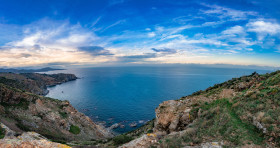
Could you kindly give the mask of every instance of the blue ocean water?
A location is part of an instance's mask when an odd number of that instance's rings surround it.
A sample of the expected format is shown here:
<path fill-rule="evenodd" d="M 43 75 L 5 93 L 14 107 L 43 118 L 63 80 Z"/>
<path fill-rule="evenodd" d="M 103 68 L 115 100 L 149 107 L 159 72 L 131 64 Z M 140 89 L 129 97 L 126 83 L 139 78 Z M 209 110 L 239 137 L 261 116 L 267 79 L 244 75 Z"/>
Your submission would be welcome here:
<path fill-rule="evenodd" d="M 64 100 L 69 100 L 74 107 L 88 116 L 94 121 L 102 121 L 108 127 L 115 123 L 121 123 L 126 127 L 114 129 L 116 132 L 121 133 L 129 131 L 140 126 L 155 117 L 155 108 L 163 101 L 174 99 L 179 99 L 180 97 L 188 95 L 196 91 L 205 89 L 217 83 L 221 83 L 234 77 L 238 77 L 244 75 L 248 75 L 255 71 L 262 73 L 271 72 L 266 70 L 226 68 L 217 68 L 201 66 L 183 65 L 185 66 L 162 66 L 130 67 L 106 67 L 88 68 L 72 69 L 47 72 L 48 73 L 72 73 L 81 79 L 79 79 L 59 85 L 48 88 L 50 92 L 47 96 L 48 97 Z M 130 127 L 130 123 L 137 123 L 137 127 Z"/>

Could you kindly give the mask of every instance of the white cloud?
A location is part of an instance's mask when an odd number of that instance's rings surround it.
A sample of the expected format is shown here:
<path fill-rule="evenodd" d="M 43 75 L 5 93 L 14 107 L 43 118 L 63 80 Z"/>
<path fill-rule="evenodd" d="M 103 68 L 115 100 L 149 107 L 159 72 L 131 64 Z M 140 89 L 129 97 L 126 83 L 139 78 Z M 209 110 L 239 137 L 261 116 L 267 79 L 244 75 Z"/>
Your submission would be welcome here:
<path fill-rule="evenodd" d="M 72 34 L 67 37 L 59 39 L 56 41 L 54 42 L 60 45 L 68 46 L 72 46 L 76 47 L 78 46 L 82 46 L 86 44 L 91 44 L 89 43 L 98 37 L 93 36 L 91 33 L 85 33 L 81 34 L 75 33 L 76 34 Z"/>
<path fill-rule="evenodd" d="M 98 55 L 90 54 L 86 51 L 79 50 L 79 46 L 98 46 L 99 38 L 93 33 L 85 29 L 78 24 L 76 25 L 70 25 L 66 22 L 63 23 L 53 27 L 45 28 L 44 27 L 40 28 L 40 22 L 36 22 L 36 24 L 31 24 L 22 29 L 24 34 L 22 38 L 18 40 L 10 42 L 5 44 L 1 50 L 0 55 L 2 57 L 0 66 L 30 66 L 41 65 L 49 63 L 63 63 L 86 64 L 91 64 L 100 63 L 108 61 L 114 61 L 114 58 L 110 57 L 111 54 L 103 55 Z M 46 23 L 46 20 L 43 20 L 43 23 Z"/>
<path fill-rule="evenodd" d="M 244 34 L 245 32 L 244 28 L 238 25 L 236 26 L 235 26 L 223 31 L 222 34 L 232 35 L 233 34 Z"/>
<path fill-rule="evenodd" d="M 145 30 L 147 31 L 151 31 L 151 28 L 146 28 Z"/>
<path fill-rule="evenodd" d="M 278 23 L 268 22 L 261 20 L 257 21 L 250 22 L 245 26 L 247 27 L 249 32 L 254 32 L 258 34 L 258 39 L 260 40 L 264 39 L 265 36 L 270 35 L 275 35 L 280 33 L 280 25 Z"/>
<path fill-rule="evenodd" d="M 150 32 L 149 34 L 148 32 L 148 37 L 155 37 L 156 36 L 155 32 Z"/>
<path fill-rule="evenodd" d="M 253 51 L 253 49 L 251 48 L 246 48 L 245 50 L 249 51 Z"/>

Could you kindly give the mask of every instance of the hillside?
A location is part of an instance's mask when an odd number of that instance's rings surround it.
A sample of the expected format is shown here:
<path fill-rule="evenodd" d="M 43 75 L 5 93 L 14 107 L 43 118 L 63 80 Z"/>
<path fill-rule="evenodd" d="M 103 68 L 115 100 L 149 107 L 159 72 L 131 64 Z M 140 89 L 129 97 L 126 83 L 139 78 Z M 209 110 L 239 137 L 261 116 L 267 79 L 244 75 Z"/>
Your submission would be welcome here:
<path fill-rule="evenodd" d="M 34 94 L 41 95 L 45 95 L 48 93 L 47 86 L 57 85 L 63 83 L 74 80 L 78 79 L 77 78 L 75 75 L 71 74 L 53 74 L 49 75 L 45 74 L 29 73 L 16 74 L 14 73 L 0 73 L 0 83 L 4 84 L 11 87 L 19 89 L 25 91 L 30 92 Z"/>
<path fill-rule="evenodd" d="M 28 73 L 43 72 L 52 71 L 59 70 L 63 70 L 65 69 L 54 68 L 48 67 L 44 67 L 46 68 L 36 69 L 20 69 L 10 68 L 6 69 L 4 68 L 0 68 L 0 72 L 11 73 Z"/>
<path fill-rule="evenodd" d="M 15 132 L 13 136 L 24 134 L 27 132 L 32 131 L 36 132 L 51 140 L 63 143 L 74 141 L 95 140 L 108 138 L 113 135 L 103 127 L 96 124 L 88 117 L 78 111 L 67 101 L 62 101 L 45 97 L 31 93 L 32 92 L 42 92 L 46 86 L 58 84 L 76 79 L 76 76 L 69 74 L 59 74 L 55 75 L 35 74 L 30 73 L 24 74 L 1 73 L 0 76 L 0 122 Z M 0 137 L 4 138 L 4 130 L 0 130 Z"/>
<path fill-rule="evenodd" d="M 280 70 L 272 73 L 261 75 L 254 73 L 251 75 L 233 79 L 223 83 L 215 85 L 203 91 L 199 91 L 189 96 L 183 97 L 178 100 L 173 100 L 162 102 L 156 110 L 156 117 L 152 132 L 145 134 L 134 139 L 125 133 L 126 139 L 133 140 L 120 147 L 182 147 L 186 146 L 195 147 L 256 147 L 280 147 L 280 86 Z"/>

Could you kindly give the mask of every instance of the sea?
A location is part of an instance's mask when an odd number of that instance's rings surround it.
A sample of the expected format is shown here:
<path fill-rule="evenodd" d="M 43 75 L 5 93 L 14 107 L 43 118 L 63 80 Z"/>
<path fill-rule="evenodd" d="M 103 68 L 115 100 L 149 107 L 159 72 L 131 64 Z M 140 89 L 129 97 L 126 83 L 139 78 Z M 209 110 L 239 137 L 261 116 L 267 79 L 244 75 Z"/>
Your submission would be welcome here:
<path fill-rule="evenodd" d="M 145 124 L 146 122 L 155 118 L 155 110 L 158 105 L 164 101 L 177 99 L 191 94 L 199 90 L 203 90 L 215 84 L 220 83 L 238 77 L 256 72 L 263 74 L 271 71 L 269 70 L 241 68 L 222 68 L 210 66 L 186 65 L 181 65 L 177 66 L 137 66 L 115 67 L 104 67 L 82 68 L 78 68 L 45 72 L 46 74 L 63 73 L 71 73 L 76 75 L 79 79 L 54 86 L 48 88 L 49 92 L 47 97 L 63 100 L 69 100 L 72 105 L 78 110 L 91 118 L 92 120 L 109 128 L 115 125 L 113 131 L 119 134 L 130 131 Z"/>

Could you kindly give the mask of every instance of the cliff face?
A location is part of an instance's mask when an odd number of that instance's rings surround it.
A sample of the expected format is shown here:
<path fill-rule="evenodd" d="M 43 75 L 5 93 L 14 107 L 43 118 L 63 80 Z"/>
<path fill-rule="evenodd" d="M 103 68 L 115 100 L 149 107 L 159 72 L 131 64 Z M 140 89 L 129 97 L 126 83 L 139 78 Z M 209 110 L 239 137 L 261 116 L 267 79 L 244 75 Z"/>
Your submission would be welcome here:
<path fill-rule="evenodd" d="M 71 74 L 55 74 L 49 75 L 45 74 L 29 73 L 16 74 L 12 73 L 0 73 L 0 83 L 4 84 L 8 86 L 22 90 L 33 93 L 34 94 L 41 95 L 45 95 L 48 93 L 47 86 L 57 85 L 63 83 L 74 80 L 78 79 L 77 78 L 75 75 Z"/>
<path fill-rule="evenodd" d="M 261 75 L 254 73 L 251 75 L 233 79 L 222 84 L 218 84 L 203 91 L 199 91 L 189 96 L 183 97 L 178 100 L 173 100 L 162 102 L 156 110 L 156 118 L 154 124 L 153 132 L 141 136 L 141 137 L 121 146 L 122 147 L 182 147 L 186 146 L 195 147 L 220 147 L 224 146 L 231 147 L 280 147 L 280 87 L 280 71 L 269 74 Z"/>
<path fill-rule="evenodd" d="M 42 82 L 42 86 L 58 84 L 76 79 L 75 75 L 66 75 L 62 74 L 54 75 L 26 74 L 14 74 L 6 75 L 5 73 L 5 83 L 0 83 L 0 121 L 19 134 L 20 134 L 26 131 L 34 131 L 50 139 L 62 142 L 104 139 L 112 136 L 110 132 L 105 129 L 105 128 L 94 123 L 90 118 L 79 112 L 67 101 L 62 101 L 33 94 L 31 92 L 27 92 L 28 89 L 20 90 L 21 86 L 17 87 L 10 87 L 15 86 L 19 83 L 23 84 L 29 82 L 28 84 L 31 85 L 34 83 L 38 84 Z M 12 84 L 11 82 L 16 82 L 12 85 L 7 86 L 6 84 Z M 35 90 L 34 86 L 31 90 Z M 24 81 L 22 83 L 18 81 Z M 24 87 L 25 88 L 31 88 L 29 87 Z"/>

